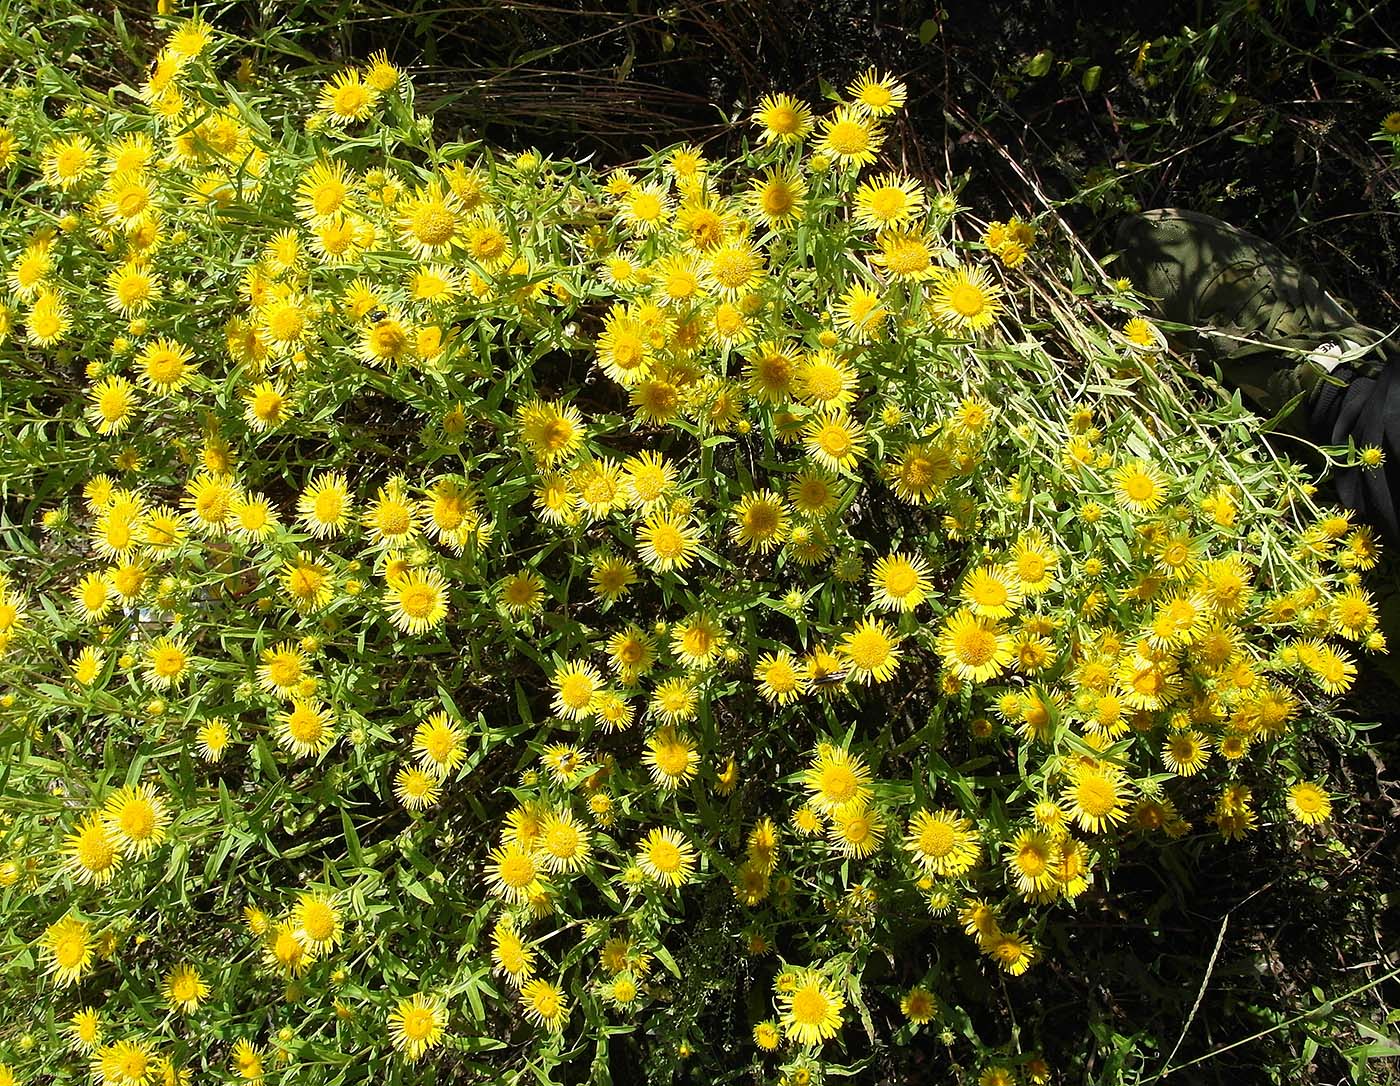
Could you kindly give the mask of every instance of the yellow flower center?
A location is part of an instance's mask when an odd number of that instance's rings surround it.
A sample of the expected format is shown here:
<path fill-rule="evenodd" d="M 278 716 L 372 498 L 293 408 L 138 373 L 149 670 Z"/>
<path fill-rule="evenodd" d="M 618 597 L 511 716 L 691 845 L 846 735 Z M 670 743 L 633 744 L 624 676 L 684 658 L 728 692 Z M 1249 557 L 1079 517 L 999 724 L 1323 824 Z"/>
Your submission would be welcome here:
<path fill-rule="evenodd" d="M 153 835 L 156 824 L 156 814 L 152 805 L 143 800 L 134 800 L 125 804 L 119 813 L 118 824 L 123 834 L 130 839 L 140 841 Z"/>
<path fill-rule="evenodd" d="M 667 839 L 658 839 L 649 845 L 649 858 L 651 863 L 657 870 L 667 874 L 673 873 L 679 870 L 681 862 L 681 852 L 677 845 Z"/>
<path fill-rule="evenodd" d="M 409 230 L 418 241 L 426 246 L 440 247 L 448 243 L 455 234 L 457 223 L 456 218 L 449 207 L 441 203 L 427 203 L 418 208 L 410 220 Z"/>
<path fill-rule="evenodd" d="M 947 292 L 947 305 L 962 317 L 970 319 L 979 316 L 986 308 L 987 300 L 983 291 L 975 283 L 959 282 L 949 288 Z"/>
<path fill-rule="evenodd" d="M 860 122 L 852 120 L 841 120 L 830 126 L 826 134 L 826 144 L 838 156 L 854 156 L 862 154 L 870 147 L 870 133 Z"/>
<path fill-rule="evenodd" d="M 318 901 L 306 903 L 302 910 L 302 928 L 306 935 L 315 942 L 323 942 L 334 936 L 336 924 L 334 912 L 328 904 Z"/>
<path fill-rule="evenodd" d="M 399 605 L 402 611 L 409 616 L 416 619 L 424 618 L 430 614 L 437 600 L 437 591 L 429 584 L 412 584 L 401 590 L 399 597 Z"/>
<path fill-rule="evenodd" d="M 923 854 L 935 858 L 946 857 L 952 850 L 956 841 L 955 829 L 947 822 L 937 819 L 931 819 L 921 828 L 918 839 L 918 847 Z"/>
<path fill-rule="evenodd" d="M 829 1007 L 829 1003 L 825 995 L 816 986 L 807 986 L 796 992 L 792 999 L 792 1018 L 802 1025 L 819 1025 L 825 1020 Z"/>
<path fill-rule="evenodd" d="M 429 1008 L 413 1007 L 404 1012 L 402 1016 L 402 1033 L 412 1041 L 421 1041 L 429 1036 L 435 1026 L 435 1017 Z"/>
<path fill-rule="evenodd" d="M 511 889 L 521 889 L 533 882 L 536 876 L 536 869 L 533 861 L 527 854 L 515 852 L 503 859 L 499 866 L 499 875 L 502 882 Z"/>

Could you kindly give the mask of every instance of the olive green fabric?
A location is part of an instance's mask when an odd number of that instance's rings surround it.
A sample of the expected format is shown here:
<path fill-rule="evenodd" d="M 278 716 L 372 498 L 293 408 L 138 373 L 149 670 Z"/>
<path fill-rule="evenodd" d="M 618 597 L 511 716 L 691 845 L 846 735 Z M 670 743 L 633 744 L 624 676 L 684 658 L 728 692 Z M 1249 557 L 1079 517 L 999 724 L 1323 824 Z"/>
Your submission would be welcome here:
<path fill-rule="evenodd" d="M 1118 228 L 1120 264 L 1137 289 L 1154 301 L 1162 318 L 1194 328 L 1180 337 L 1219 365 L 1224 378 L 1265 415 L 1274 416 L 1305 398 L 1330 369 L 1307 357 L 1325 346 L 1332 360 L 1340 356 L 1356 372 L 1367 372 L 1382 360 L 1374 347 L 1383 337 L 1375 330 L 1362 325 L 1305 272 L 1268 241 L 1205 214 L 1177 209 L 1159 209 L 1125 219 Z"/>

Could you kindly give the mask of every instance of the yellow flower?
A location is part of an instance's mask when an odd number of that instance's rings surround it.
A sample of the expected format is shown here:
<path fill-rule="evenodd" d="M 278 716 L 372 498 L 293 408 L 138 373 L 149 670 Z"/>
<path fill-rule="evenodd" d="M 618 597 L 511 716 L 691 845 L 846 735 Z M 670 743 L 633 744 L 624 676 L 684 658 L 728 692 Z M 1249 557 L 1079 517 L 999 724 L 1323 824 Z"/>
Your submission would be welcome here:
<path fill-rule="evenodd" d="M 538 978 L 528 982 L 521 987 L 520 994 L 528 1018 L 552 1031 L 557 1031 L 562 1029 L 569 1010 L 568 1001 L 560 987 L 550 982 Z"/>
<path fill-rule="evenodd" d="M 196 968 L 187 962 L 175 967 L 165 975 L 162 988 L 167 1004 L 173 1009 L 186 1014 L 194 1012 L 209 994 L 209 985 L 203 979 Z"/>
<path fill-rule="evenodd" d="M 1286 804 L 1291 815 L 1300 822 L 1306 825 L 1319 825 L 1327 822 L 1331 815 L 1331 801 L 1325 790 L 1318 785 L 1307 781 L 1301 781 L 1289 787 L 1286 798 Z"/>
<path fill-rule="evenodd" d="M 869 68 L 847 87 L 847 93 L 858 108 L 872 116 L 883 116 L 901 109 L 907 101 L 907 88 L 891 75 L 882 75 L 874 68 Z"/>
<path fill-rule="evenodd" d="M 166 830 L 171 821 L 171 815 L 164 801 L 151 785 L 143 784 L 121 788 L 109 797 L 102 810 L 102 816 L 109 832 L 124 855 L 129 858 L 141 859 L 164 840 Z"/>
<path fill-rule="evenodd" d="M 932 874 L 948 877 L 958 877 L 972 869 L 981 857 L 977 834 L 971 822 L 950 809 L 934 811 L 918 810 L 909 821 L 904 839 L 904 846 L 918 864 Z"/>
<path fill-rule="evenodd" d="M 821 135 L 818 145 L 820 151 L 843 164 L 861 166 L 873 162 L 884 142 L 884 135 L 877 122 L 855 105 L 841 105 L 821 121 Z"/>
<path fill-rule="evenodd" d="M 1077 771 L 1063 791 L 1062 796 L 1070 814 L 1084 831 L 1102 832 L 1126 820 L 1130 793 L 1121 772 L 1107 767 L 1095 769 L 1082 769 Z"/>
<path fill-rule="evenodd" d="M 406 999 L 400 999 L 387 1020 L 390 1038 L 395 1049 L 403 1053 L 409 1061 L 416 1061 L 430 1049 L 440 1044 L 446 1032 L 448 1013 L 444 1001 L 437 995 L 417 993 Z"/>
<path fill-rule="evenodd" d="M 674 790 L 693 779 L 698 770 L 700 761 L 694 741 L 671 726 L 667 725 L 658 729 L 647 741 L 642 763 L 648 767 L 654 782 L 663 789 Z"/>
<path fill-rule="evenodd" d="M 420 635 L 442 624 L 448 616 L 448 584 L 437 569 L 411 571 L 388 586 L 386 593 L 391 623 L 406 633 Z"/>
<path fill-rule="evenodd" d="M 935 282 L 929 309 L 936 320 L 955 334 L 981 332 L 995 322 L 1001 312 L 1000 288 L 992 283 L 986 270 L 978 266 L 960 267 L 940 273 Z"/>
<path fill-rule="evenodd" d="M 332 713 L 315 702 L 299 696 L 291 698 L 290 707 L 278 714 L 278 738 L 281 744 L 295 756 L 302 757 L 321 756 L 335 741 Z"/>
<path fill-rule="evenodd" d="M 812 125 L 812 114 L 806 104 L 788 94 L 776 94 L 763 97 L 753 115 L 752 122 L 762 130 L 759 137 L 761 143 L 776 142 L 787 144 L 799 142 L 810 132 Z"/>
<path fill-rule="evenodd" d="M 917 555 L 911 557 L 896 552 L 877 561 L 872 571 L 870 579 L 874 605 L 887 610 L 909 611 L 914 609 L 925 600 L 933 585 L 929 576 L 930 570 L 923 558 Z"/>
<path fill-rule="evenodd" d="M 848 663 L 852 680 L 864 682 L 885 682 L 892 676 L 899 664 L 898 636 L 894 630 L 877 620 L 866 619 L 844 636 L 838 647 L 842 659 Z"/>
<path fill-rule="evenodd" d="M 822 744 L 818 749 L 813 762 L 803 774 L 802 781 L 809 795 L 812 806 L 823 814 L 835 814 L 849 809 L 856 810 L 864 807 L 870 797 L 871 774 L 861 758 L 838 747 Z"/>
<path fill-rule="evenodd" d="M 916 180 L 890 172 L 865 181 L 855 192 L 854 222 L 871 230 L 885 230 L 906 226 L 922 215 L 925 209 L 925 196 L 923 186 Z"/>
<path fill-rule="evenodd" d="M 692 879 L 697 857 L 694 849 L 679 831 L 669 828 L 656 828 L 648 832 L 639 845 L 638 864 L 645 875 L 654 881 L 676 887 L 684 884 Z"/>
<path fill-rule="evenodd" d="M 43 954 L 49 961 L 48 971 L 53 974 L 56 985 L 63 986 L 77 982 L 90 969 L 93 958 L 93 945 L 90 927 L 84 922 L 72 915 L 68 915 L 46 929 L 40 943 Z"/>
<path fill-rule="evenodd" d="M 342 125 L 367 118 L 379 93 L 364 82 L 359 72 L 353 69 L 345 69 L 322 87 L 319 104 L 331 125 Z"/>
<path fill-rule="evenodd" d="M 788 1038 L 804 1046 L 816 1046 L 836 1035 L 842 1025 L 842 1012 L 845 1006 L 844 998 L 823 975 L 812 970 L 803 970 L 796 976 L 793 988 L 779 996 L 784 1030 Z"/>
<path fill-rule="evenodd" d="M 558 665 L 551 680 L 555 690 L 553 706 L 555 712 L 569 719 L 576 720 L 587 720 L 594 712 L 596 699 L 602 688 L 601 676 L 593 665 L 583 661 L 577 661 Z"/>

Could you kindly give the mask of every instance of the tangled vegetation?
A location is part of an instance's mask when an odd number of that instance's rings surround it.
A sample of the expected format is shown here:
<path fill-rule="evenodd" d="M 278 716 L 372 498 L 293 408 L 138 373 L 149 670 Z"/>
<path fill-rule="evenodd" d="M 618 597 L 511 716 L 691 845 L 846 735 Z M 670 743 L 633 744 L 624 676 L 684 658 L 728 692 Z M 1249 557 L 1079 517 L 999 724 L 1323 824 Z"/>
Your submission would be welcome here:
<path fill-rule="evenodd" d="M 305 84 L 239 65 L 238 45 L 198 19 L 177 24 L 140 86 L 93 91 L 43 60 L 3 96 L 5 540 L 0 598 L 0 741 L 8 751 L 0 894 L 0 1080 L 143 1083 L 404 1080 L 608 1081 L 628 1059 L 658 1082 L 682 1070 L 796 1084 L 865 1073 L 879 1048 L 946 1033 L 943 1067 L 985 1085 L 1051 1079 L 1037 1036 L 985 1033 L 975 1004 L 1052 962 L 1082 894 L 1111 895 L 1120 861 L 1185 841 L 1203 855 L 1282 822 L 1299 848 L 1324 840 L 1336 793 L 1319 746 L 1354 738 L 1334 707 L 1355 679 L 1358 654 L 1386 650 L 1365 578 L 1380 553 L 1370 529 L 1322 506 L 1300 467 L 1275 458 L 1236 399 L 1174 367 L 1132 287 L 1024 220 L 983 222 L 959 197 L 880 156 L 906 88 L 872 69 L 823 107 L 784 93 L 755 102 L 744 152 L 721 161 L 681 143 L 618 171 L 438 137 L 405 75 L 382 55 Z"/>

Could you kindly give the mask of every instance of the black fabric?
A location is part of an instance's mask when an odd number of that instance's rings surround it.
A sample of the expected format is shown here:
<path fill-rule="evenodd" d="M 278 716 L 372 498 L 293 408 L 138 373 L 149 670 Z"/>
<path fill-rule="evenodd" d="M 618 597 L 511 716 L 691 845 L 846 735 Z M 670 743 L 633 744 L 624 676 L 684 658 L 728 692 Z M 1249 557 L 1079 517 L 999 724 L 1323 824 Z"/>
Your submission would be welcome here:
<path fill-rule="evenodd" d="M 1307 409 L 1312 440 L 1320 445 L 1346 445 L 1350 438 L 1357 448 L 1379 446 L 1385 453 L 1385 464 L 1379 468 L 1352 467 L 1334 473 L 1337 502 L 1380 530 L 1390 542 L 1400 542 L 1400 521 L 1397 517 L 1396 497 L 1400 492 L 1400 366 L 1389 364 L 1373 375 L 1358 374 L 1354 367 L 1344 364 L 1334 370 L 1332 376 L 1348 383 L 1343 388 L 1325 381 L 1315 389 Z"/>

